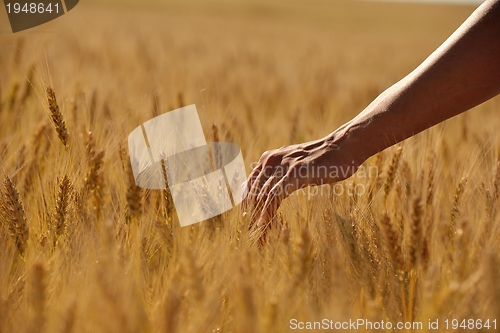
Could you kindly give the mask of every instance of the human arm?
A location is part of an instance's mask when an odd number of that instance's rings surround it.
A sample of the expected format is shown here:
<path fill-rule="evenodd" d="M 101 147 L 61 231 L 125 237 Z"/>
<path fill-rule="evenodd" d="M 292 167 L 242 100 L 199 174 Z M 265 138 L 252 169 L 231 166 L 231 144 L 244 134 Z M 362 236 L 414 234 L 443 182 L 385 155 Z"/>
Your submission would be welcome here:
<path fill-rule="evenodd" d="M 252 172 L 246 184 L 249 194 L 244 204 L 252 211 L 251 222 L 257 232 L 265 232 L 281 201 L 296 190 L 308 186 L 332 183 L 348 177 L 369 157 L 434 125 L 463 112 L 487 100 L 500 93 L 500 0 L 489 0 L 484 3 L 435 51 L 420 65 L 404 78 L 386 90 L 353 119 L 322 139 L 297 145 L 283 147 L 263 154 L 257 166 Z M 298 170 L 334 165 L 347 171 L 333 176 L 327 174 L 319 176 L 310 172 L 305 175 Z"/>

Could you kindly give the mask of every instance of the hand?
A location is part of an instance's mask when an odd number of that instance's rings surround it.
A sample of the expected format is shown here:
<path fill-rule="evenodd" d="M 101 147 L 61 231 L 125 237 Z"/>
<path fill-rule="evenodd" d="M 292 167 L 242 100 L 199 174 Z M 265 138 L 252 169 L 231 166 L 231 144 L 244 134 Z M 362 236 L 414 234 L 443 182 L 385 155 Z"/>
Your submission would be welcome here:
<path fill-rule="evenodd" d="M 355 157 L 349 149 L 345 148 L 344 140 L 335 139 L 333 134 L 328 137 L 315 141 L 283 147 L 275 150 L 265 152 L 261 157 L 257 165 L 251 173 L 245 185 L 247 195 L 242 206 L 246 213 L 250 215 L 250 223 L 249 227 L 252 239 L 262 242 L 274 216 L 282 201 L 296 190 L 309 186 L 314 186 L 332 183 L 348 178 L 357 170 L 362 161 Z"/>
<path fill-rule="evenodd" d="M 434 125 L 469 109 L 491 98 L 500 93 L 500 4 L 500 0 L 490 0 L 485 2 L 437 49 L 421 64 L 404 78 L 386 90 L 359 114 L 326 138 L 308 143 L 284 147 L 264 153 L 247 181 L 246 188 L 249 192 L 244 204 L 250 211 L 250 227 L 259 240 L 263 237 L 282 200 L 296 190 L 308 186 L 331 183 L 347 178 L 353 174 L 365 159 Z M 326 167 L 327 173 L 317 174 L 321 167 Z M 339 169 L 339 173 L 331 172 L 333 167 Z"/>

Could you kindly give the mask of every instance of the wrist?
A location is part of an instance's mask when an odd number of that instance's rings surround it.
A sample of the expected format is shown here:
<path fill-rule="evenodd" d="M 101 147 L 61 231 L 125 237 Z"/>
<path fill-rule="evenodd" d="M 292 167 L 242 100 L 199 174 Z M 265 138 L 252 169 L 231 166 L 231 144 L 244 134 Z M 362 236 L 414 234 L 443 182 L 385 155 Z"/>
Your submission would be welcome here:
<path fill-rule="evenodd" d="M 363 132 L 348 122 L 340 127 L 325 138 L 326 145 L 328 145 L 332 151 L 336 151 L 335 159 L 339 159 L 345 163 L 352 164 L 359 166 L 372 155 L 369 150 L 365 140 L 363 140 Z"/>

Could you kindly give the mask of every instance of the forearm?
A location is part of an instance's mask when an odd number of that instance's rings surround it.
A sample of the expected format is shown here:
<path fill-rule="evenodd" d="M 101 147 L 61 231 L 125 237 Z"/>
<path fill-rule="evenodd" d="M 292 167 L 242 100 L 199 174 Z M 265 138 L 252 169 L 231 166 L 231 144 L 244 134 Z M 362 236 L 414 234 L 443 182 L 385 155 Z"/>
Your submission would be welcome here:
<path fill-rule="evenodd" d="M 251 215 L 251 227 L 254 231 L 253 236 L 262 240 L 269 225 L 282 201 L 295 190 L 308 186 L 336 182 L 350 177 L 355 170 L 354 166 L 358 166 L 369 157 L 386 148 L 434 125 L 469 109 L 500 93 L 500 0 L 488 0 L 476 10 L 454 34 L 424 62 L 406 77 L 385 91 L 362 112 L 356 117 L 326 137 L 312 142 L 284 147 L 264 153 L 250 175 L 246 184 L 247 196 L 245 207 L 252 207 L 256 213 Z M 334 174 L 330 173 L 326 174 L 304 172 L 328 165 L 338 166 L 342 172 Z"/>
<path fill-rule="evenodd" d="M 500 1 L 487 1 L 477 9 L 451 37 L 419 66 L 406 77 L 385 91 L 356 117 L 333 133 L 331 138 L 343 137 L 363 160 L 388 147 L 447 119 L 463 112 L 487 100 L 500 93 Z"/>

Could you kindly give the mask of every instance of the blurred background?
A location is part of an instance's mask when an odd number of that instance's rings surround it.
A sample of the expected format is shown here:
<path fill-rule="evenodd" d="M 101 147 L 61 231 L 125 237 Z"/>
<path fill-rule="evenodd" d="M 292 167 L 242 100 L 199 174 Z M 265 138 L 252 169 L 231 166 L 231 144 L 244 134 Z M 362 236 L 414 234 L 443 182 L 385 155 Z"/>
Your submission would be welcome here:
<path fill-rule="evenodd" d="M 460 4 L 358 1 L 306 0 L 82 0 L 73 10 L 52 22 L 12 35 L 5 10 L 0 9 L 0 174 L 3 178 L 0 194 L 0 332 L 269 332 L 288 332 L 291 317 L 303 321 L 366 318 L 376 321 L 420 320 L 425 324 L 431 319 L 500 318 L 500 291 L 498 287 L 500 174 L 498 98 L 405 141 L 402 149 L 390 148 L 365 162 L 380 171 L 365 178 L 352 177 L 339 185 L 347 190 L 340 195 L 293 195 L 282 204 L 265 248 L 254 246 L 247 240 L 247 220 L 237 208 L 211 220 L 181 229 L 167 191 L 144 191 L 136 186 L 130 170 L 126 139 L 133 129 L 159 114 L 190 104 L 196 104 L 207 141 L 229 141 L 240 145 L 248 169 L 266 150 L 323 137 L 359 113 L 379 94 L 413 70 L 471 14 L 479 3 Z M 360 184 L 367 192 L 357 196 L 345 194 Z"/>
<path fill-rule="evenodd" d="M 81 1 L 77 8 L 60 18 L 38 27 L 15 34 L 10 33 L 5 11 L 0 11 L 0 66 L 2 73 L 0 85 L 4 94 L 8 93 L 10 80 L 23 84 L 31 66 L 37 71 L 36 80 L 40 86 L 50 82 L 59 93 L 63 111 L 82 94 L 89 100 L 95 95 L 97 114 L 104 111 L 104 105 L 123 116 L 107 126 L 117 126 L 122 122 L 124 133 L 150 118 L 154 102 L 163 113 L 176 107 L 182 94 L 183 103 L 198 105 L 205 126 L 214 121 L 208 114 L 222 118 L 218 121 L 236 129 L 232 135 L 241 144 L 252 142 L 269 148 L 325 135 L 360 111 L 378 94 L 412 70 L 456 29 L 477 5 L 455 5 L 379 2 L 311 0 L 241 1 L 218 0 L 160 1 L 105 0 L 101 1 Z M 302 124 L 295 135 L 276 135 L 276 124 L 295 120 Z M 237 130 L 251 125 L 252 132 Z M 93 119 L 86 119 L 88 126 L 93 127 Z M 85 111 L 80 117 L 90 117 Z"/>

